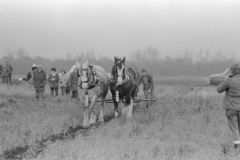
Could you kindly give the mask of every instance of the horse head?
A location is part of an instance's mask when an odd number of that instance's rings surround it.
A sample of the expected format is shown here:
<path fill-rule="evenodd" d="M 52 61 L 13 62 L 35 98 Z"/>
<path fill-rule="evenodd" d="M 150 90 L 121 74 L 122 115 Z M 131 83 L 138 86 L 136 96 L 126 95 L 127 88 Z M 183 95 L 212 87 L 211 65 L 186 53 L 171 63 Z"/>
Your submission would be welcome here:
<path fill-rule="evenodd" d="M 84 61 L 86 62 L 81 62 L 78 66 L 79 71 L 78 72 L 80 76 L 80 80 L 82 84 L 81 87 L 84 88 L 88 88 L 89 77 L 88 74 L 89 74 L 88 61 Z"/>
<path fill-rule="evenodd" d="M 119 86 L 117 85 L 122 85 L 122 84 L 126 77 L 125 70 L 125 56 L 123 59 L 116 57 L 114 57 L 114 65 L 112 69 L 112 75 L 114 79 L 115 80 L 117 81 L 116 85 Z"/>

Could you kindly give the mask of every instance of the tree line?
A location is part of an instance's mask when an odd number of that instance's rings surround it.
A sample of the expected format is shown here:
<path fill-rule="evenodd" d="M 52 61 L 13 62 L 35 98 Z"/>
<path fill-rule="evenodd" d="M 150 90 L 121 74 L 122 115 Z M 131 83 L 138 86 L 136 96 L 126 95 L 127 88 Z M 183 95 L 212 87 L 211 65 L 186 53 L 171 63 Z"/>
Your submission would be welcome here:
<path fill-rule="evenodd" d="M 198 53 L 194 53 L 188 50 L 186 50 L 176 56 L 161 56 L 160 52 L 157 47 L 152 46 L 148 46 L 148 47 L 141 49 L 136 50 L 129 55 L 126 60 L 126 66 L 131 67 L 135 67 L 140 71 L 143 69 L 145 69 L 154 76 L 208 76 L 217 73 L 221 73 L 231 66 L 236 61 L 236 57 L 234 53 L 230 54 L 225 54 L 220 51 L 211 54 L 209 50 L 203 50 L 201 49 Z M 68 72 L 73 65 L 78 61 L 83 61 L 87 59 L 90 63 L 96 64 L 102 66 L 109 73 L 114 63 L 114 54 L 112 57 L 106 56 L 100 56 L 97 58 L 93 50 L 88 51 L 80 54 L 74 57 L 70 54 L 66 54 L 66 58 L 62 59 L 59 58 L 51 59 L 39 56 L 31 57 L 27 51 L 20 47 L 17 51 L 8 51 L 5 55 L 0 58 L 0 64 L 4 64 L 7 60 L 12 64 L 13 68 L 13 74 L 18 75 L 25 75 L 31 70 L 32 64 L 42 64 L 44 69 L 48 73 L 50 73 L 50 68 L 55 67 L 59 73 L 63 68 Z"/>

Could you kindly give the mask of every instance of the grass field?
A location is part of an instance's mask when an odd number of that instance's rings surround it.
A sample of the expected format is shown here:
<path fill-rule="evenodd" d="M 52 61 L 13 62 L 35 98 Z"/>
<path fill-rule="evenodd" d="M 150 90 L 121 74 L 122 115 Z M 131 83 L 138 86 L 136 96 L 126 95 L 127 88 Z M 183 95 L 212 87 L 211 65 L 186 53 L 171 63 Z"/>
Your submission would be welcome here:
<path fill-rule="evenodd" d="M 128 121 L 124 116 L 114 119 L 105 124 L 94 126 L 87 130 L 79 129 L 82 123 L 83 115 L 82 107 L 79 102 L 73 101 L 67 96 L 51 97 L 48 87 L 46 87 L 46 101 L 35 101 L 33 87 L 30 85 L 7 86 L 0 84 L 0 159 L 14 159 L 57 160 L 113 160 L 134 160 L 165 159 L 169 160 L 188 159 L 238 159 L 235 154 L 232 144 L 231 134 L 227 125 L 227 121 L 222 106 L 223 94 L 216 94 L 216 87 L 208 86 L 204 87 L 207 92 L 207 98 L 203 100 L 202 92 L 203 87 L 187 85 L 157 85 L 155 92 L 157 102 L 147 110 L 143 102 L 135 109 L 132 120 Z M 112 115 L 113 111 L 113 104 L 107 104 L 106 107 L 105 115 Z M 70 137 L 66 134 L 69 130 L 69 127 L 75 128 L 74 136 Z M 58 135 L 62 133 L 60 137 L 48 139 L 54 135 Z M 16 154 L 18 152 L 22 154 Z"/>

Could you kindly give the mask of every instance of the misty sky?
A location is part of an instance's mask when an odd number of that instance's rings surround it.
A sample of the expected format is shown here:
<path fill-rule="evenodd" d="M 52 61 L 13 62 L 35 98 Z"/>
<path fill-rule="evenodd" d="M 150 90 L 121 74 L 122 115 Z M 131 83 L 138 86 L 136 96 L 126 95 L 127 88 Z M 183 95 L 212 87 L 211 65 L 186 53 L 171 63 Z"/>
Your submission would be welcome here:
<path fill-rule="evenodd" d="M 4 55 L 7 50 L 14 51 L 21 47 L 27 50 L 31 55 L 35 55 L 47 57 L 65 58 L 68 52 L 74 56 L 88 50 L 94 50 L 96 55 L 119 56 L 126 56 L 136 50 L 145 48 L 151 45 L 158 48 L 162 55 L 176 55 L 183 52 L 187 49 L 197 54 L 201 48 L 204 50 L 208 49 L 212 53 L 219 51 L 229 55 L 234 52 L 240 55 L 240 0 L 158 0 L 154 1 L 148 0 L 50 0 L 0 0 L 0 55 Z"/>

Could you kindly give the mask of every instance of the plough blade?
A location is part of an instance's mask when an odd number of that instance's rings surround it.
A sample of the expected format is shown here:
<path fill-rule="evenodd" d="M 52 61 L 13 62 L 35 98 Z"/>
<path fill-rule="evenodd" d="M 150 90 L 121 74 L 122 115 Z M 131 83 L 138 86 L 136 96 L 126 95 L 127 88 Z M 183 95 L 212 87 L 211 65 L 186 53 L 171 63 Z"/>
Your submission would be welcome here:
<path fill-rule="evenodd" d="M 144 102 L 151 101 L 155 102 L 157 100 L 155 99 L 134 99 L 135 104 L 137 102 L 138 103 L 143 101 Z M 105 103 L 113 103 L 113 100 L 111 99 L 107 99 L 106 98 Z M 96 102 L 101 102 L 101 100 L 97 100 Z"/>

